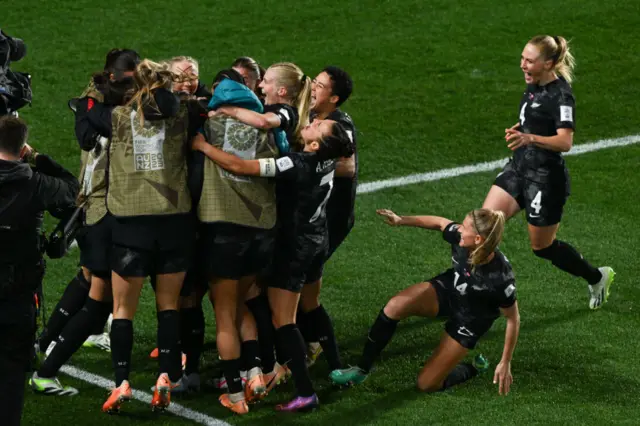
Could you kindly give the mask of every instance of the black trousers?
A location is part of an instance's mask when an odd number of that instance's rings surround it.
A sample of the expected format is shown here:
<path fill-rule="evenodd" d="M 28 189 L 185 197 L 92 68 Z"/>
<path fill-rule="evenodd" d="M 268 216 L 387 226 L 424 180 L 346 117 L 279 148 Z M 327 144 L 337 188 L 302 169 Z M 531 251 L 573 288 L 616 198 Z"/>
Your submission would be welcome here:
<path fill-rule="evenodd" d="M 0 411 L 2 418 L 1 425 L 10 426 L 20 426 L 24 398 L 25 382 L 27 373 L 30 369 L 33 356 L 33 348 L 35 337 L 36 320 L 35 315 L 35 307 L 31 293 L 17 297 L 10 297 L 0 301 Z"/>

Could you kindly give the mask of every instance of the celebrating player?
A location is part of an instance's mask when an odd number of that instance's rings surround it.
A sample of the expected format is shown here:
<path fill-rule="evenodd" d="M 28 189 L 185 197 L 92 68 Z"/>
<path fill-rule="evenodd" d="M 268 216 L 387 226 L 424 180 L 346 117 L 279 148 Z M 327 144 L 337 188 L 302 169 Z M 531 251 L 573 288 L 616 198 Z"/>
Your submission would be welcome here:
<path fill-rule="evenodd" d="M 304 343 L 295 322 L 300 293 L 304 285 L 316 281 L 321 275 L 328 247 L 325 205 L 330 194 L 336 159 L 350 156 L 353 152 L 353 146 L 344 128 L 339 123 L 328 120 L 317 120 L 301 130 L 304 152 L 291 153 L 278 159 L 243 160 L 210 145 L 200 136 L 194 140 L 193 149 L 200 150 L 219 165 L 235 174 L 274 177 L 281 182 L 278 194 L 278 220 L 284 225 L 279 227 L 274 250 L 273 272 L 269 280 L 268 295 L 276 331 L 276 338 L 286 356 L 296 384 L 297 397 L 288 403 L 275 407 L 280 411 L 297 411 L 315 408 L 319 404 L 305 362 L 306 357 Z M 240 406 L 235 412 L 247 412 L 246 408 Z"/>
<path fill-rule="evenodd" d="M 472 364 L 460 362 L 490 328 L 501 312 L 507 319 L 504 348 L 502 358 L 495 371 L 494 383 L 499 383 L 499 393 L 508 393 L 512 381 L 511 362 L 519 331 L 519 313 L 516 300 L 514 275 L 507 259 L 498 249 L 504 229 L 505 218 L 503 212 L 484 209 L 476 209 L 467 214 L 461 225 L 441 217 L 431 216 L 398 216 L 390 210 L 377 210 L 390 226 L 411 226 L 442 231 L 444 239 L 452 245 L 452 255 L 453 267 L 441 274 L 403 290 L 391 299 L 379 314 L 369 333 L 362 356 L 356 367 L 333 371 L 329 378 L 338 385 L 359 384 L 367 378 L 374 361 L 390 341 L 399 321 L 412 316 L 448 318 L 440 343 L 425 364 L 418 376 L 417 385 L 420 390 L 428 392 L 443 390 L 466 381 L 488 368 L 488 362 L 479 354 Z"/>
<path fill-rule="evenodd" d="M 565 203 L 570 192 L 569 175 L 561 153 L 571 150 L 575 125 L 575 99 L 570 85 L 575 62 L 564 37 L 543 35 L 532 38 L 526 45 L 522 53 L 520 64 L 527 87 L 520 103 L 519 123 L 505 130 L 509 149 L 514 150 L 514 156 L 497 177 L 484 202 L 483 207 L 503 211 L 508 219 L 521 210 L 525 209 L 531 246 L 536 256 L 549 260 L 559 269 L 587 280 L 590 295 L 589 308 L 598 309 L 607 301 L 615 273 L 611 267 L 595 268 L 571 245 L 556 238 Z"/>

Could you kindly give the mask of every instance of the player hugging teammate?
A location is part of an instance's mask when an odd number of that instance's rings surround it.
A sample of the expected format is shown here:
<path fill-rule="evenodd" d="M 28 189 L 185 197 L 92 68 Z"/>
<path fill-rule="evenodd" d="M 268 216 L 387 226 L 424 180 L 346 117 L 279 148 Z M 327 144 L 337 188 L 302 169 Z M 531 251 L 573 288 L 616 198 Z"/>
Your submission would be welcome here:
<path fill-rule="evenodd" d="M 209 91 L 200 81 L 197 61 L 182 55 L 162 64 L 140 59 L 134 51 L 120 50 L 110 53 L 104 73 L 73 106 L 76 113 L 76 132 L 83 152 L 82 190 L 83 228 L 80 241 L 82 270 L 71 282 L 40 341 L 40 353 L 54 340 L 58 343 L 32 380 L 32 388 L 41 393 L 64 395 L 78 393 L 55 379 L 59 368 L 112 311 L 111 346 L 116 385 L 102 409 L 114 413 L 133 396 L 129 381 L 133 343 L 133 320 L 145 278 L 151 275 L 156 293 L 158 374 L 152 404 L 155 410 L 168 408 L 173 394 L 200 388 L 199 364 L 203 345 L 205 322 L 201 304 L 207 290 L 215 310 L 217 347 L 223 376 L 214 383 L 225 391 L 218 401 L 233 413 L 242 414 L 292 374 L 297 392 L 289 402 L 276 406 L 279 411 L 307 411 L 320 405 L 308 368 L 324 352 L 335 385 L 361 384 L 370 374 L 374 361 L 390 341 L 400 321 L 411 316 L 447 318 L 441 341 L 418 375 L 417 388 L 430 393 L 467 381 L 489 366 L 480 354 L 470 364 L 462 361 L 501 314 L 507 318 L 503 355 L 493 375 L 501 394 L 508 394 L 512 382 L 511 363 L 520 328 L 513 269 L 499 248 L 506 220 L 525 209 L 533 254 L 588 282 L 591 309 L 599 309 L 607 300 L 614 273 L 610 267 L 594 268 L 571 245 L 555 238 L 569 191 L 569 176 L 561 153 L 571 149 L 575 124 L 575 101 L 571 87 L 573 59 L 564 37 L 538 36 L 528 42 L 520 58 L 527 88 L 521 100 L 519 122 L 505 131 L 513 157 L 496 179 L 481 209 L 471 210 L 459 224 L 437 216 L 399 216 L 388 210 L 377 211 L 391 225 L 413 226 L 440 231 L 451 246 L 453 267 L 392 297 L 374 321 L 357 367 L 343 368 L 331 319 L 319 300 L 324 264 L 347 237 L 355 222 L 354 207 L 359 166 L 354 121 L 339 108 L 351 96 L 353 81 L 343 69 L 328 65 L 313 80 L 292 62 L 277 63 L 264 70 L 250 57 L 241 57 L 217 74 Z M 186 371 L 181 370 L 181 354 L 186 352 Z"/>

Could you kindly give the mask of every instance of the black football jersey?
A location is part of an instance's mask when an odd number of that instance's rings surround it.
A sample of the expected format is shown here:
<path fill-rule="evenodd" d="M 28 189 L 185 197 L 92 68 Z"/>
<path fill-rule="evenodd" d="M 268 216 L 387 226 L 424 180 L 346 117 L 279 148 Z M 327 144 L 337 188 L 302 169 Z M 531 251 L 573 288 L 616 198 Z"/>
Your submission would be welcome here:
<path fill-rule="evenodd" d="M 494 320 L 500 316 L 499 308 L 506 308 L 512 306 L 516 300 L 515 276 L 508 259 L 497 249 L 494 257 L 488 264 L 478 265 L 473 270 L 469 262 L 469 253 L 467 249 L 459 246 L 460 234 L 458 230 L 459 224 L 450 223 L 443 232 L 443 238 L 452 245 L 452 260 L 455 277 L 454 278 L 453 288 L 447 289 L 450 295 L 451 310 L 453 315 L 466 322 L 477 320 Z"/>
<path fill-rule="evenodd" d="M 352 119 L 346 112 L 336 109 L 326 118 L 330 120 L 336 121 L 343 125 L 353 144 L 354 150 L 353 156 L 355 163 L 355 174 L 353 178 L 345 177 L 335 177 L 335 183 L 332 197 L 341 200 L 343 205 L 344 203 L 347 209 L 350 209 L 349 214 L 353 210 L 357 184 L 359 164 L 356 137 L 356 129 Z"/>
<path fill-rule="evenodd" d="M 519 110 L 519 119 L 520 131 L 541 136 L 555 136 L 560 128 L 575 129 L 575 99 L 570 85 L 561 77 L 543 86 L 533 85 L 528 86 L 521 100 Z M 562 154 L 531 144 L 515 150 L 514 159 L 517 167 L 521 170 L 525 168 L 532 169 L 564 164 Z"/>
<path fill-rule="evenodd" d="M 301 152 L 293 152 L 275 160 L 275 176 L 277 180 L 278 218 L 280 232 L 291 237 L 298 238 L 302 236 L 320 240 L 326 238 L 327 225 L 326 216 L 326 205 L 332 191 L 335 168 L 335 160 L 319 160 L 315 153 Z"/>
<path fill-rule="evenodd" d="M 270 105 L 265 105 L 264 110 L 265 113 L 269 112 L 273 113 L 279 117 L 281 122 L 279 129 L 283 130 L 286 134 L 287 139 L 291 147 L 295 146 L 297 143 L 295 135 L 295 130 L 299 121 L 299 115 L 297 109 L 287 104 L 272 104 Z"/>

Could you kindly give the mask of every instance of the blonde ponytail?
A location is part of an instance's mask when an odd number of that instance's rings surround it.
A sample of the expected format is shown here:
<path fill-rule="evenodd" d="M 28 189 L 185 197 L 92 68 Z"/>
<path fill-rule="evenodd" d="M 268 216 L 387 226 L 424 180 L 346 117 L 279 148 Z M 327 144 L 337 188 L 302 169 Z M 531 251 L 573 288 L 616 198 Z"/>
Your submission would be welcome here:
<path fill-rule="evenodd" d="M 506 220 L 503 211 L 485 209 L 474 209 L 469 215 L 472 219 L 473 225 L 476 231 L 484 240 L 481 244 L 472 251 L 469 257 L 469 262 L 473 268 L 482 263 L 495 251 L 502 240 Z"/>
<path fill-rule="evenodd" d="M 564 37 L 560 36 L 539 35 L 532 38 L 528 43 L 535 46 L 540 52 L 545 61 L 549 60 L 553 61 L 554 66 L 553 70 L 567 81 L 570 85 L 574 78 L 575 59 L 570 50 L 568 42 Z"/>
<path fill-rule="evenodd" d="M 137 66 L 133 76 L 134 80 L 134 94 L 126 105 L 133 106 L 136 110 L 140 121 L 140 125 L 144 127 L 144 117 L 143 108 L 148 105 L 159 111 L 153 95 L 152 91 L 159 88 L 164 88 L 170 90 L 174 79 L 174 75 L 170 70 L 169 64 L 163 63 L 158 63 L 145 59 Z"/>
<path fill-rule="evenodd" d="M 302 128 L 308 124 L 311 100 L 311 89 L 312 83 L 310 78 L 304 74 L 302 70 L 296 65 L 292 63 L 285 62 L 273 64 L 269 68 L 275 75 L 276 85 L 286 88 L 286 93 L 285 97 L 298 112 L 299 118 L 295 131 L 296 141 L 289 141 L 290 145 L 300 144 L 301 137 L 300 132 Z"/>
<path fill-rule="evenodd" d="M 302 87 L 296 99 L 295 103 L 299 116 L 298 123 L 295 132 L 297 139 L 301 139 L 301 129 L 309 124 L 309 119 L 311 100 L 312 81 L 310 77 L 303 75 Z"/>

